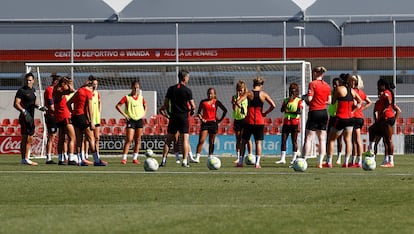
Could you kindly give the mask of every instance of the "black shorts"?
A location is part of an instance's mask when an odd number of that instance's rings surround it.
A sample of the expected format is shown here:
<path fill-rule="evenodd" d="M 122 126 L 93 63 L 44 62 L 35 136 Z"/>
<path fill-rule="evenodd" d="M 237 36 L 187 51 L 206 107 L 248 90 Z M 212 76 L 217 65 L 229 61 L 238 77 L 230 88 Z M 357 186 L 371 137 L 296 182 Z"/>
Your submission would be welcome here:
<path fill-rule="evenodd" d="M 326 110 L 316 110 L 314 111 L 310 111 L 308 114 L 308 119 L 306 125 L 306 129 L 309 130 L 313 131 L 320 130 L 325 130 L 327 129 L 328 115 Z"/>
<path fill-rule="evenodd" d="M 86 115 L 72 115 L 72 123 L 74 127 L 80 129 L 84 130 L 91 126 L 90 125 L 90 124 L 86 117 Z"/>
<path fill-rule="evenodd" d="M 363 127 L 364 123 L 364 119 L 362 118 L 354 118 L 354 129 L 361 129 Z"/>
<path fill-rule="evenodd" d="M 328 129 L 329 130 L 332 126 L 333 128 L 333 126 L 336 121 L 336 116 L 330 116 L 328 122 L 327 130 Z"/>
<path fill-rule="evenodd" d="M 47 128 L 47 130 L 49 134 L 55 134 L 57 132 L 58 128 L 55 117 L 53 116 L 51 116 L 47 115 L 46 117 L 45 115 L 45 120 Z"/>
<path fill-rule="evenodd" d="M 134 129 L 143 128 L 143 121 L 142 119 L 136 120 L 131 119 L 127 121 L 126 128 L 130 128 Z"/>
<path fill-rule="evenodd" d="M 291 134 L 299 132 L 299 125 L 283 125 L 282 128 L 282 135 L 283 133 L 287 134 Z"/>
<path fill-rule="evenodd" d="M 202 123 L 200 128 L 200 132 L 206 130 L 207 130 L 209 134 L 216 134 L 218 131 L 218 125 L 216 121 L 206 121 L 208 122 L 203 123 L 205 122 Z"/>
<path fill-rule="evenodd" d="M 20 132 L 22 136 L 23 135 L 28 135 L 33 136 L 35 131 L 35 127 L 34 120 L 32 117 L 32 121 L 28 123 L 25 118 L 23 114 L 20 114 L 19 117 L 19 121 L 21 128 Z"/>
<path fill-rule="evenodd" d="M 242 120 L 234 120 L 233 127 L 234 131 L 237 132 L 242 131 L 245 127 L 246 123 L 244 119 L 240 119 Z"/>
<path fill-rule="evenodd" d="M 255 141 L 264 139 L 264 125 L 258 125 L 246 124 L 246 126 L 243 131 L 242 138 L 243 139 L 248 141 L 248 139 L 249 141 L 251 136 L 253 133 L 254 139 Z"/>
<path fill-rule="evenodd" d="M 70 118 L 66 118 L 62 121 L 60 121 L 55 124 L 59 127 L 57 128 L 63 128 L 70 124 L 72 124 L 72 122 Z"/>
<path fill-rule="evenodd" d="M 354 123 L 353 118 L 349 118 L 345 119 L 339 118 L 337 116 L 336 121 L 333 127 L 337 130 L 342 130 L 349 127 L 353 127 L 354 125 Z"/>
<path fill-rule="evenodd" d="M 177 132 L 184 133 L 189 133 L 189 129 L 188 114 L 186 113 L 182 113 L 180 114 L 175 114 L 171 115 L 168 126 L 168 133 L 171 134 L 176 134 Z"/>

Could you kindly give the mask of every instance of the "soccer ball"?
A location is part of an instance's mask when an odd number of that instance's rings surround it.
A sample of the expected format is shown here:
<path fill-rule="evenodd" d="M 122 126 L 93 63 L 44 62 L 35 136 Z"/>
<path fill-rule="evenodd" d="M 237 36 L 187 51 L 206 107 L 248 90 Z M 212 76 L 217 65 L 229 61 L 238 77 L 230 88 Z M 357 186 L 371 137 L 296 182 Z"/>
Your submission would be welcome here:
<path fill-rule="evenodd" d="M 376 162 L 374 158 L 372 157 L 365 157 L 365 158 L 362 163 L 362 166 L 363 170 L 368 171 L 375 170 L 376 168 Z"/>
<path fill-rule="evenodd" d="M 306 171 L 306 170 L 308 166 L 307 161 L 303 158 L 297 158 L 293 163 L 292 168 L 295 170 L 293 171 L 302 172 Z"/>
<path fill-rule="evenodd" d="M 153 149 L 147 149 L 145 153 L 145 156 L 150 157 L 152 157 L 154 154 L 152 150 Z"/>
<path fill-rule="evenodd" d="M 221 166 L 221 161 L 218 157 L 212 156 L 213 157 L 209 157 L 207 161 L 207 167 L 211 170 L 218 170 Z"/>
<path fill-rule="evenodd" d="M 253 154 L 247 154 L 249 155 L 245 156 L 244 160 L 247 166 L 248 165 L 255 165 L 256 158 L 255 157 Z"/>
<path fill-rule="evenodd" d="M 154 158 L 147 158 L 144 162 L 144 170 L 147 171 L 157 171 L 159 167 L 158 161 Z"/>

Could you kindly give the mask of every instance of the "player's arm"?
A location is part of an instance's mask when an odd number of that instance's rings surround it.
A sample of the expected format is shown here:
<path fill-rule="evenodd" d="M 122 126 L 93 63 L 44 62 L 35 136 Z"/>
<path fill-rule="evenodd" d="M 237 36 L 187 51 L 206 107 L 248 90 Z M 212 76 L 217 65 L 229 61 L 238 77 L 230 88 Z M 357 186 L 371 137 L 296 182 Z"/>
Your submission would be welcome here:
<path fill-rule="evenodd" d="M 122 116 L 127 120 L 131 119 L 130 118 L 123 110 L 122 108 L 121 108 L 124 103 L 126 106 L 126 96 L 124 96 L 116 105 L 115 107 L 119 113 L 121 113 Z"/>
<path fill-rule="evenodd" d="M 168 110 L 170 107 L 170 100 L 167 98 L 165 98 L 164 103 L 161 107 L 159 111 L 160 111 L 161 114 L 167 118 L 170 118 L 168 111 Z"/>
<path fill-rule="evenodd" d="M 14 108 L 20 112 L 22 112 L 22 114 L 25 110 L 21 104 L 21 98 L 17 97 L 16 97 L 14 101 Z"/>
<path fill-rule="evenodd" d="M 201 101 L 198 108 L 197 113 L 197 117 L 202 121 L 200 122 L 205 122 L 204 118 L 203 120 L 202 111 L 202 102 L 204 101 Z"/>
<path fill-rule="evenodd" d="M 269 104 L 269 108 L 263 113 L 263 116 L 266 117 L 267 115 L 268 114 L 275 109 L 276 106 L 275 103 L 268 94 L 262 91 L 261 93 L 263 93 L 265 98 L 265 101 Z"/>
<path fill-rule="evenodd" d="M 218 119 L 218 122 L 221 122 L 225 117 L 227 113 L 228 112 L 226 107 L 219 101 L 217 99 L 216 105 L 218 106 L 215 108 L 220 108 L 222 111 L 222 115 L 220 119 Z"/>
<path fill-rule="evenodd" d="M 90 128 L 91 130 L 95 129 L 95 124 L 92 123 L 93 117 L 95 113 L 94 114 L 92 100 L 92 96 L 87 100 L 88 108 L 88 113 L 87 117 L 89 118 Z"/>

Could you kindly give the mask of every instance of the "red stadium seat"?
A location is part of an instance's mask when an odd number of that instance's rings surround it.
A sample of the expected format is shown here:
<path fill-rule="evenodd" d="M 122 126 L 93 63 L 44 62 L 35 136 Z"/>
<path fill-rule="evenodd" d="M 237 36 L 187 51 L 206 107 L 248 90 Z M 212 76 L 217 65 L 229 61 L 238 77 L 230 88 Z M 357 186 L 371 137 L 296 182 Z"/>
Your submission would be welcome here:
<path fill-rule="evenodd" d="M 414 117 L 408 117 L 406 120 L 406 124 L 409 125 L 413 125 L 414 123 Z"/>
<path fill-rule="evenodd" d="M 112 135 L 112 132 L 111 127 L 106 126 L 102 128 L 101 129 L 101 134 L 106 135 Z"/>
<path fill-rule="evenodd" d="M 124 118 L 120 118 L 122 119 L 119 119 L 118 124 L 120 126 L 126 126 L 127 122 L 128 121 Z"/>
<path fill-rule="evenodd" d="M 273 125 L 281 126 L 283 123 L 283 118 L 275 118 L 273 122 Z"/>
<path fill-rule="evenodd" d="M 8 127 L 6 130 L 5 136 L 6 135 L 15 135 L 16 131 L 14 127 Z"/>
<path fill-rule="evenodd" d="M 265 125 L 266 126 L 271 126 L 272 124 L 272 119 L 270 118 L 266 118 L 264 119 Z"/>
<path fill-rule="evenodd" d="M 123 133 L 123 131 L 122 127 L 116 126 L 114 126 L 112 131 L 113 135 L 122 135 Z"/>
<path fill-rule="evenodd" d="M 12 121 L 11 126 L 15 126 L 16 127 L 20 125 L 19 120 L 20 119 L 13 119 L 13 123 Z"/>
<path fill-rule="evenodd" d="M 144 127 L 144 135 L 153 135 L 153 128 L 151 127 Z"/>
<path fill-rule="evenodd" d="M 404 135 L 413 135 L 414 134 L 412 125 L 409 125 L 405 127 L 404 130 Z"/>
<path fill-rule="evenodd" d="M 1 125 L 0 128 L 0 135 L 4 135 L 5 133 L 5 131 L 3 127 Z"/>
<path fill-rule="evenodd" d="M 117 122 L 115 118 L 109 118 L 107 124 L 109 126 L 116 126 L 117 124 Z"/>
<path fill-rule="evenodd" d="M 106 126 L 107 124 L 107 123 L 105 118 L 101 118 L 100 123 L 101 126 Z"/>
<path fill-rule="evenodd" d="M 12 124 L 11 123 L 11 122 L 9 118 L 6 118 L 2 120 L 1 125 L 1 126 L 5 126 L 6 127 Z"/>
<path fill-rule="evenodd" d="M 269 134 L 274 135 L 281 133 L 280 132 L 280 130 L 279 126 L 277 126 L 273 125 L 269 131 Z"/>

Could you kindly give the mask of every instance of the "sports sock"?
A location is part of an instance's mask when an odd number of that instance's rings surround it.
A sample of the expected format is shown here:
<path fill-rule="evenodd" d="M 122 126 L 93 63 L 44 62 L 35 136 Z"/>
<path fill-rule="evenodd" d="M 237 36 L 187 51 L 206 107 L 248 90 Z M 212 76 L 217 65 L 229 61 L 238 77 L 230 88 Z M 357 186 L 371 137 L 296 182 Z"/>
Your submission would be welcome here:
<path fill-rule="evenodd" d="M 180 160 L 179 152 L 175 152 L 175 155 L 176 161 L 179 160 Z M 191 159 L 191 156 L 190 157 Z"/>
<path fill-rule="evenodd" d="M 98 153 L 97 152 L 93 152 L 95 153 L 92 153 L 93 158 L 95 162 L 100 162 L 100 157 Z"/>
<path fill-rule="evenodd" d="M 327 155 L 326 163 L 331 164 L 332 164 L 332 156 L 331 155 Z M 322 156 L 321 158 L 323 158 Z"/>
<path fill-rule="evenodd" d="M 48 161 L 52 160 L 51 157 L 51 155 L 49 154 L 46 155 L 46 160 Z"/>
<path fill-rule="evenodd" d="M 389 162 L 388 160 L 389 163 L 394 164 L 394 158 L 393 160 L 394 156 L 392 155 L 387 156 L 389 157 Z"/>
<path fill-rule="evenodd" d="M 318 164 L 322 164 L 323 162 L 323 156 L 322 155 L 318 155 Z M 307 158 L 305 155 L 305 160 Z M 328 155 L 327 157 L 329 157 Z"/>
<path fill-rule="evenodd" d="M 133 153 L 133 160 L 137 160 L 138 156 L 138 153 Z"/>
<path fill-rule="evenodd" d="M 286 151 L 282 151 L 281 154 L 280 162 L 281 161 L 285 161 L 286 159 Z"/>
<path fill-rule="evenodd" d="M 122 160 L 127 160 L 127 154 L 123 154 L 122 156 Z"/>
<path fill-rule="evenodd" d="M 261 157 L 260 155 L 256 155 L 256 163 L 254 164 L 259 165 L 260 165 L 260 161 Z"/>

